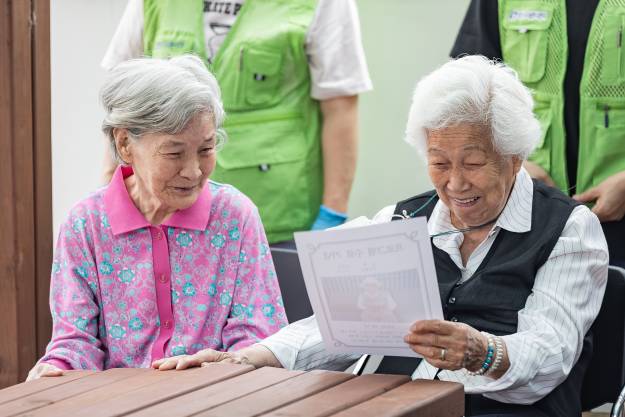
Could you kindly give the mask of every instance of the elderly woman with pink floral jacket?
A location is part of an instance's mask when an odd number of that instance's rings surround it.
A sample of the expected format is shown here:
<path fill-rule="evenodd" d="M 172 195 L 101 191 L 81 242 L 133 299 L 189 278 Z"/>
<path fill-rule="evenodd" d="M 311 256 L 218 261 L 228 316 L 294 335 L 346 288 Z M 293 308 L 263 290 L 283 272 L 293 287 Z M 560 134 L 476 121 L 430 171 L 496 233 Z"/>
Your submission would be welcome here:
<path fill-rule="evenodd" d="M 223 138 L 220 128 L 224 114 L 216 81 L 199 59 L 187 55 L 169 60 L 139 59 L 121 64 L 111 72 L 101 92 L 105 113 L 103 130 L 108 137 L 114 154 L 121 164 L 108 185 L 75 205 L 61 228 L 52 269 L 50 301 L 53 320 L 53 334 L 45 354 L 30 372 L 28 379 L 62 374 L 63 370 L 76 369 L 100 370 L 119 367 L 149 367 L 152 362 L 164 357 L 191 353 L 208 348 L 223 351 L 238 350 L 271 335 L 287 322 L 264 230 L 256 208 L 251 201 L 231 186 L 212 182 L 208 179 L 215 166 L 216 150 Z"/>

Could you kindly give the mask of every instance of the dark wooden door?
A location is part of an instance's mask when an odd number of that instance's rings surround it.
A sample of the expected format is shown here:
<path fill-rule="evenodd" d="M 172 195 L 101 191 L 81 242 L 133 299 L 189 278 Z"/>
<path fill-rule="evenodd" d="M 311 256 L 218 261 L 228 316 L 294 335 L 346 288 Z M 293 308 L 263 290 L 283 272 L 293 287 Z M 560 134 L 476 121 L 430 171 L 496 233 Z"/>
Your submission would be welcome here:
<path fill-rule="evenodd" d="M 50 115 L 50 0 L 0 0 L 0 387 L 11 385 L 24 379 L 28 370 L 42 353 L 50 334 L 50 316 L 48 306 L 49 277 L 52 249 L 51 164 Z"/>

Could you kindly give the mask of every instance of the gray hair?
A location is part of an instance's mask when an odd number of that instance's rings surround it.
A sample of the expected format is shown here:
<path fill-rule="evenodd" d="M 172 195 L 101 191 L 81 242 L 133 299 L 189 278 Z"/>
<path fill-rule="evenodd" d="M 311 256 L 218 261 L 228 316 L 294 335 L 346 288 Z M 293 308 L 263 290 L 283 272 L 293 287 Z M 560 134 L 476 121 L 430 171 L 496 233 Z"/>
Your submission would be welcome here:
<path fill-rule="evenodd" d="M 407 125 L 405 140 L 419 151 L 424 156 L 426 152 L 427 132 L 466 123 L 482 125 L 490 130 L 494 149 L 502 156 L 515 156 L 523 160 L 527 159 L 536 146 L 541 135 L 541 127 L 533 112 L 533 100 L 530 90 L 522 84 L 514 70 L 502 63 L 490 60 L 482 56 L 465 56 L 458 59 L 449 61 L 419 81 L 414 92 Z"/>
<path fill-rule="evenodd" d="M 215 77 L 209 72 L 200 58 L 192 55 L 185 55 L 169 59 L 144 58 L 129 60 L 118 65 L 110 71 L 100 91 L 100 99 L 105 111 L 102 129 L 109 140 L 114 158 L 119 162 L 123 162 L 118 154 L 113 133 L 113 128 L 126 128 L 134 139 L 148 133 L 158 133 L 175 134 L 181 132 L 196 114 L 206 111 L 212 114 L 217 132 L 217 146 L 222 145 L 226 138 L 222 127 L 225 114 L 221 100 L 221 93 Z"/>

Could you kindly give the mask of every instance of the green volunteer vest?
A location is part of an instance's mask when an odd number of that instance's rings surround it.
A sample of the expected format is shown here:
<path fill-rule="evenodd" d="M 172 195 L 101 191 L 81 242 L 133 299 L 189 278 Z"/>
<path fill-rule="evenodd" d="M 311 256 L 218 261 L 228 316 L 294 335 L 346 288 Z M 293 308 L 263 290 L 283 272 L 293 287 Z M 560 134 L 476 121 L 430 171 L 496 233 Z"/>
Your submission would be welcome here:
<path fill-rule="evenodd" d="M 214 180 L 234 185 L 253 200 L 258 207 L 269 241 L 275 242 L 292 239 L 293 231 L 309 229 L 317 214 L 321 201 L 323 184 L 321 150 L 321 117 L 319 103 L 310 97 L 311 84 L 307 57 L 304 46 L 307 31 L 315 12 L 316 0 L 246 0 L 210 67 L 219 82 L 227 118 L 224 126 L 228 136 L 228 142 L 218 155 L 216 169 L 212 176 Z M 206 59 L 202 0 L 144 0 L 144 51 L 146 55 L 163 58 L 186 53 L 194 53 Z"/>
<path fill-rule="evenodd" d="M 537 149 L 530 158 L 546 170 L 560 189 L 566 193 L 574 183 L 578 193 L 597 185 L 608 177 L 625 169 L 625 57 L 623 33 L 625 26 L 625 0 L 600 0 L 594 16 L 587 45 L 580 92 L 579 149 L 577 179 L 567 178 L 563 109 L 564 105 L 563 87 L 568 53 L 565 0 L 499 0 L 499 29 L 501 37 L 501 47 L 504 61 L 518 72 L 520 79 L 533 91 L 535 102 L 535 113 L 542 126 L 543 133 Z"/>

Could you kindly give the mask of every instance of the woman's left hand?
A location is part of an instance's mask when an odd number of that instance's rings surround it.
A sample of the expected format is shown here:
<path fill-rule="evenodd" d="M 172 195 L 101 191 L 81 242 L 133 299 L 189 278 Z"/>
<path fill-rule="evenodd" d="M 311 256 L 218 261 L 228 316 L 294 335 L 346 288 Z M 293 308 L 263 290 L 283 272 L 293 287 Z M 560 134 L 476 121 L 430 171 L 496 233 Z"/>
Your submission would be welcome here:
<path fill-rule="evenodd" d="M 404 337 L 404 341 L 409 344 L 410 348 L 417 353 L 423 356 L 426 361 L 435 367 L 448 370 L 456 370 L 465 368 L 471 371 L 478 371 L 485 360 L 488 344 L 487 337 L 475 329 L 463 323 L 440 320 L 425 320 L 415 322 L 410 328 L 410 333 Z"/>

